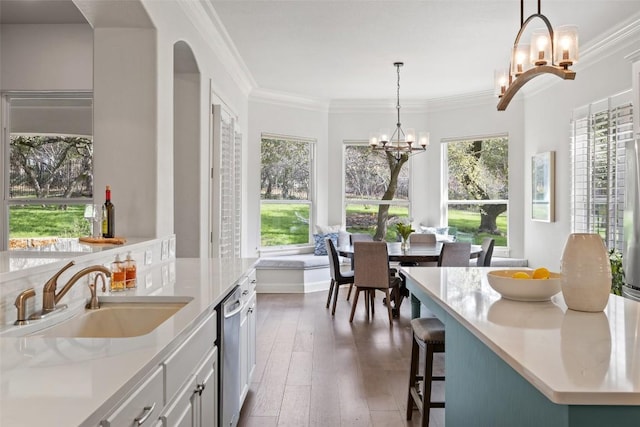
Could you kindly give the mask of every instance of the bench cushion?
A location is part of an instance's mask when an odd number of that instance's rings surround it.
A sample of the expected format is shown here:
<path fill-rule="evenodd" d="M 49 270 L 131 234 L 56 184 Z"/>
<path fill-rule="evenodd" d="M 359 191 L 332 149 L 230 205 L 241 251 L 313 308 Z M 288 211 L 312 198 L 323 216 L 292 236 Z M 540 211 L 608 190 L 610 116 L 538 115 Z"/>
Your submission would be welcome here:
<path fill-rule="evenodd" d="M 329 268 L 329 259 L 327 255 L 321 256 L 316 256 L 312 254 L 300 254 L 298 255 L 286 255 L 274 257 L 268 257 L 260 258 L 256 266 L 257 269 L 308 269 Z"/>

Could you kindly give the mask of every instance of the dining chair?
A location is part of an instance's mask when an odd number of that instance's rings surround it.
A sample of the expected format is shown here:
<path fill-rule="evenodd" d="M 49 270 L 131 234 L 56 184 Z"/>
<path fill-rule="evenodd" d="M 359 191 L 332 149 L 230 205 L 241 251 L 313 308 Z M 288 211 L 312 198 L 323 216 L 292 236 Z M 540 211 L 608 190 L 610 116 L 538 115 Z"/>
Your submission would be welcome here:
<path fill-rule="evenodd" d="M 354 284 L 356 293 L 352 304 L 352 308 L 349 321 L 352 322 L 357 305 L 360 292 L 364 291 L 367 318 L 375 313 L 373 296 L 376 289 L 384 292 L 390 325 L 393 325 L 392 320 L 393 316 L 392 313 L 390 289 L 397 293 L 400 282 L 399 278 L 390 275 L 387 245 L 385 242 L 360 242 L 356 241 L 354 244 Z"/>
<path fill-rule="evenodd" d="M 444 242 L 440 253 L 437 265 L 440 267 L 464 267 L 468 267 L 471 251 L 471 243 L 467 242 Z"/>
<path fill-rule="evenodd" d="M 331 314 L 335 315 L 338 294 L 340 285 L 344 285 L 349 284 L 349 295 L 354 282 L 354 274 L 353 270 L 345 272 L 342 272 L 340 268 L 340 262 L 336 248 L 333 242 L 330 238 L 326 238 L 326 246 L 328 251 L 330 272 L 331 278 L 330 286 L 326 304 L 326 308 L 329 308 L 330 302 L 333 295 L 333 305 Z"/>
<path fill-rule="evenodd" d="M 413 233 L 409 236 L 409 240 L 410 244 L 436 244 L 437 240 L 435 234 L 431 233 Z"/>
<path fill-rule="evenodd" d="M 363 233 L 351 233 L 350 236 L 350 244 L 352 245 L 357 241 L 369 241 L 367 242 L 373 241 L 373 237 L 369 234 Z"/>
<path fill-rule="evenodd" d="M 495 239 L 488 237 L 483 239 L 481 246 L 482 249 L 477 260 L 477 266 L 482 267 L 487 267 L 491 266 L 492 255 L 495 243 Z"/>

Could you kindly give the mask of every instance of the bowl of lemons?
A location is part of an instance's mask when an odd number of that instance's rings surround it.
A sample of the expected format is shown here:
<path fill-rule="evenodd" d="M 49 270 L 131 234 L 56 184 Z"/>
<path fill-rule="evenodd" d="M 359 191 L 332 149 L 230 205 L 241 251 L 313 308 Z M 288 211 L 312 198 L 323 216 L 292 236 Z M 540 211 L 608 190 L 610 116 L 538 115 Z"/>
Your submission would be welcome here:
<path fill-rule="evenodd" d="M 487 272 L 487 279 L 490 286 L 504 298 L 517 301 L 547 301 L 561 290 L 560 283 L 561 274 L 552 272 L 543 267 L 533 270 L 495 270 Z"/>

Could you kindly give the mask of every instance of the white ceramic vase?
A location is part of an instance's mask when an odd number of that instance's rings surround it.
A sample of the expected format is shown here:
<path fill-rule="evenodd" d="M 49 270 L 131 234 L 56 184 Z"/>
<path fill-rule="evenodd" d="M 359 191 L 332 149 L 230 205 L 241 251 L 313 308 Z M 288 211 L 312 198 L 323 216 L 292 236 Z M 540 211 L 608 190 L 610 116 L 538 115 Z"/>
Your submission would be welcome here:
<path fill-rule="evenodd" d="M 612 277 L 609 256 L 603 240 L 598 234 L 588 233 L 573 233 L 567 238 L 561 261 L 561 290 L 568 308 L 579 311 L 592 312 L 598 312 L 603 311 L 608 302 L 611 287 Z"/>

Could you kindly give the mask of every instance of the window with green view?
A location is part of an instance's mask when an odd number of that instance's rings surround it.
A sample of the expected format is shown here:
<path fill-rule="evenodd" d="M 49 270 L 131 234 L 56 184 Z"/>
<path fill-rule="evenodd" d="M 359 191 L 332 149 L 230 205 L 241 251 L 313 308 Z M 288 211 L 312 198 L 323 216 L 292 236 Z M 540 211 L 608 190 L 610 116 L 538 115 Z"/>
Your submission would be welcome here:
<path fill-rule="evenodd" d="M 401 168 L 397 180 L 396 190 L 391 200 L 382 200 L 391 180 L 390 167 L 385 153 L 380 151 L 373 151 L 367 143 L 346 143 L 344 149 L 344 198 L 346 229 L 352 233 L 365 233 L 374 235 L 377 228 L 378 214 L 381 207 L 388 207 L 387 232 L 385 239 L 392 242 L 397 238 L 395 228 L 390 226 L 400 221 L 408 222 L 410 205 L 409 194 L 409 167 L 408 163 Z"/>
<path fill-rule="evenodd" d="M 313 199 L 312 182 L 314 162 L 314 151 L 315 141 L 298 138 L 278 137 L 263 134 L 261 145 L 261 210 L 260 214 L 261 222 L 260 231 L 261 247 L 271 247 L 305 245 L 312 243 L 312 230 L 309 225 L 313 223 Z"/>
<path fill-rule="evenodd" d="M 494 238 L 496 246 L 508 246 L 508 139 L 505 135 L 480 139 L 448 141 L 445 147 L 446 151 L 447 191 L 447 218 L 450 234 L 454 235 L 458 241 L 467 241 L 479 245 L 485 237 Z"/>

